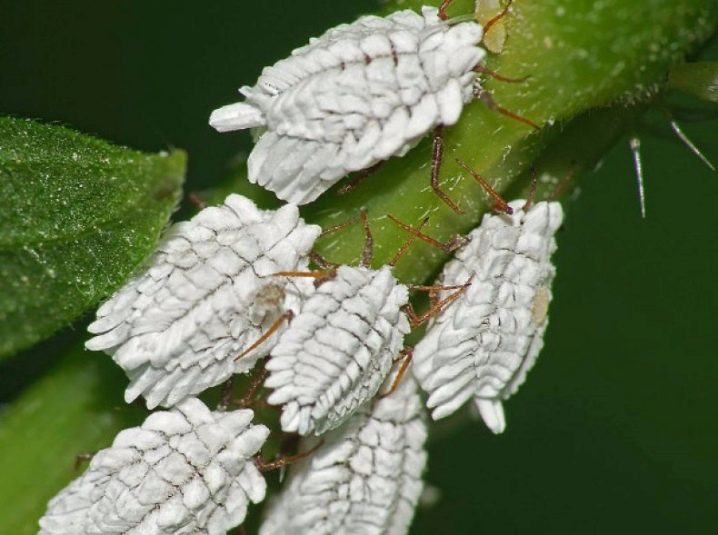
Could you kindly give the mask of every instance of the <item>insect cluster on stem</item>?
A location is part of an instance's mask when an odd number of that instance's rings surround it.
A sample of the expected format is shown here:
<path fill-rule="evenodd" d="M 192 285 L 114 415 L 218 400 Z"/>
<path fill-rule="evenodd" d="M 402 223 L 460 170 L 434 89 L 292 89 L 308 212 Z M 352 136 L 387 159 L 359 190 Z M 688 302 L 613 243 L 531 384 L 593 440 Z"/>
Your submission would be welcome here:
<path fill-rule="evenodd" d="M 374 268 L 371 227 L 365 209 L 355 218 L 365 229 L 365 245 L 360 266 L 335 265 L 311 251 L 322 230 L 303 221 L 296 205 L 312 201 L 350 172 L 366 170 L 389 158 L 403 155 L 432 130 L 436 132 L 431 187 L 457 213 L 461 208 L 437 187 L 443 146 L 438 130 L 456 123 L 466 102 L 483 93 L 475 78 L 486 52 L 479 44 L 483 35 L 508 9 L 482 26 L 474 21 L 446 20 L 447 0 L 438 8 L 399 11 L 385 18 L 368 16 L 330 30 L 262 72 L 255 86 L 240 89 L 246 100 L 214 111 L 209 122 L 220 131 L 262 127 L 263 131 L 248 161 L 249 178 L 289 202 L 277 210 L 261 210 L 250 200 L 232 193 L 221 206 L 204 208 L 195 217 L 170 229 L 143 270 L 99 308 L 86 347 L 107 352 L 128 374 L 127 403 L 143 395 L 150 410 L 160 404 L 171 409 L 151 414 L 142 426 L 121 432 L 111 447 L 96 454 L 87 471 L 51 501 L 41 523 L 43 533 L 142 531 L 157 533 L 221 533 L 244 522 L 248 504 L 263 500 L 267 487 L 260 472 L 292 464 L 284 490 L 271 503 L 260 533 L 406 533 L 421 495 L 428 421 L 419 386 L 425 390 L 435 418 L 447 415 L 472 396 L 490 428 L 500 433 L 505 426 L 501 402 L 517 389 L 541 348 L 554 271 L 550 258 L 562 212 L 558 203 L 514 201 L 507 204 L 484 182 L 505 213 L 486 216 L 478 229 L 443 244 L 390 214 L 385 215 L 411 234 L 389 264 Z M 418 238 L 456 255 L 434 286 L 408 285 L 396 279 L 392 267 Z M 277 434 L 284 446 L 276 459 L 267 461 L 260 455 L 270 427 L 252 423 L 256 407 L 280 409 Z M 219 408 L 213 412 L 194 396 L 223 383 Z M 408 294 L 414 290 L 428 291 L 432 305 L 422 314 L 415 313 Z M 414 349 L 405 345 L 406 334 L 428 320 L 427 334 Z M 243 397 L 237 399 L 232 377 L 252 373 Z M 494 105 L 500 111 L 534 127 L 532 122 Z"/>

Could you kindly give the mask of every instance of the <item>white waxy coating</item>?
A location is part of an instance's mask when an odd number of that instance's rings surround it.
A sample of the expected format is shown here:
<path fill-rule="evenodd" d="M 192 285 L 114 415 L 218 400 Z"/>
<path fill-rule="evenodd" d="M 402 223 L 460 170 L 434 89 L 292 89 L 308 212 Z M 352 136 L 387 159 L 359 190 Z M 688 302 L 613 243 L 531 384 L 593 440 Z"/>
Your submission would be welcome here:
<path fill-rule="evenodd" d="M 297 206 L 287 205 L 276 211 L 261 211 L 247 198 L 233 194 L 220 206 L 206 208 L 189 221 L 176 224 L 167 234 L 144 272 L 129 282 L 98 309 L 97 318 L 87 329 L 97 335 L 86 343 L 87 349 L 107 351 L 127 373 L 131 381 L 124 396 L 128 403 L 143 394 L 150 409 L 160 404 L 169 406 L 222 382 L 235 373 L 246 372 L 270 350 L 277 337 L 273 336 L 258 348 L 237 361 L 236 357 L 260 337 L 282 313 L 288 310 L 297 311 L 301 297 L 314 290 L 309 280 L 279 278 L 271 275 L 278 271 L 306 270 L 308 264 L 307 255 L 321 230 L 318 226 L 305 224 L 299 217 Z"/>
<path fill-rule="evenodd" d="M 484 421 L 493 432 L 500 433 L 505 429 L 505 420 L 501 401 L 511 396 L 523 382 L 543 346 L 543 338 L 547 323 L 547 312 L 555 270 L 550 258 L 556 247 L 554 236 L 563 219 L 562 206 L 556 202 L 538 202 L 524 213 L 525 200 L 517 200 L 508 204 L 515 210 L 513 216 L 486 214 L 480 226 L 469 234 L 470 240 L 445 267 L 438 283 L 448 285 L 459 284 L 473 276 L 472 282 L 463 295 L 438 315 L 414 350 L 413 373 L 429 396 L 427 403 L 434 419 L 448 416 L 473 397 Z"/>
<path fill-rule="evenodd" d="M 422 403 L 417 393 L 416 383 L 408 375 L 396 391 L 390 396 L 375 401 L 371 406 L 367 405 L 343 426 L 326 435 L 324 444 L 308 458 L 292 466 L 286 486 L 278 497 L 271 503 L 264 522 L 260 529 L 260 535 L 346 535 L 351 534 L 374 535 L 399 535 L 407 533 L 423 487 L 422 476 L 427 457 L 424 447 L 427 434 Z"/>
<path fill-rule="evenodd" d="M 271 373 L 264 386 L 275 389 L 267 400 L 271 404 L 282 405 L 281 425 L 283 430 L 304 435 L 311 433 L 320 434 L 341 424 L 361 405 L 374 396 L 390 369 L 393 361 L 403 347 L 403 339 L 410 329 L 406 315 L 401 309 L 408 301 L 408 291 L 405 285 L 398 283 L 387 266 L 378 270 L 361 267 L 340 266 L 334 278 L 323 283 L 301 306 L 300 312 L 293 320 L 272 351 L 266 367 Z"/>
<path fill-rule="evenodd" d="M 350 24 L 340 25 L 293 52 L 291 56 L 264 69 L 255 86 L 240 88 L 247 101 L 214 110 L 209 123 L 221 132 L 261 126 L 266 129 L 248 159 L 249 179 L 274 192 L 281 199 L 298 204 L 309 203 L 348 173 L 365 169 L 393 156 L 402 156 L 436 126 L 455 124 L 465 103 L 473 98 L 474 68 L 486 55 L 478 45 L 482 37 L 482 27 L 473 21 L 450 25 L 439 19 L 435 8 L 423 7 L 421 15 L 409 10 L 399 11 L 385 17 L 365 16 Z"/>
<path fill-rule="evenodd" d="M 49 502 L 47 511 L 40 521 L 40 535 L 113 534 L 222 534 L 243 522 L 250 502 L 257 503 L 264 499 L 266 488 L 265 480 L 255 466 L 252 458 L 266 440 L 269 430 L 261 425 L 251 425 L 253 411 L 212 412 L 197 398 L 189 398 L 170 411 L 152 413 L 140 427 L 126 429 L 118 434 L 111 447 L 98 452 L 83 475 L 73 481 Z"/>

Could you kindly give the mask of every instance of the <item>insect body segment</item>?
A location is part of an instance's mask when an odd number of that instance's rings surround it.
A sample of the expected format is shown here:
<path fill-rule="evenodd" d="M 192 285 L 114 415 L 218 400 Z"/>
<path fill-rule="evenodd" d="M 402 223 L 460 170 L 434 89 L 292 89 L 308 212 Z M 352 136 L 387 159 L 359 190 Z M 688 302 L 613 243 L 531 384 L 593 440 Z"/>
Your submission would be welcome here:
<path fill-rule="evenodd" d="M 125 430 L 118 434 L 111 447 L 101 451 L 93 457 L 87 470 L 49 502 L 48 509 L 40 521 L 42 535 L 72 535 L 80 533 L 132 533 L 177 534 L 202 533 L 220 535 L 243 522 L 249 503 L 257 503 L 264 498 L 266 490 L 265 480 L 254 465 L 253 458 L 268 437 L 269 430 L 261 425 L 251 425 L 253 411 L 212 412 L 198 399 L 190 398 L 177 405 L 172 411 L 152 413 L 141 426 Z"/>
<path fill-rule="evenodd" d="M 107 351 L 127 373 L 131 381 L 125 396 L 128 403 L 140 395 L 145 396 L 149 409 L 161 404 L 171 405 L 224 381 L 233 374 L 249 371 L 258 359 L 266 355 L 276 340 L 275 336 L 249 355 L 235 361 L 235 357 L 270 328 L 287 311 L 297 311 L 302 298 L 313 291 L 313 285 L 307 280 L 279 280 L 272 276 L 275 271 L 305 269 L 309 266 L 307 256 L 320 232 L 320 227 L 302 222 L 295 206 L 287 205 L 276 211 L 261 211 L 249 199 L 231 194 L 223 205 L 204 209 L 190 221 L 177 224 L 170 231 L 149 263 L 146 271 L 131 281 L 98 309 L 96 321 L 89 326 L 89 331 L 97 335 L 86 343 L 88 349 Z"/>
<path fill-rule="evenodd" d="M 473 276 L 472 283 L 456 301 L 437 315 L 424 337 L 414 348 L 414 374 L 429 395 L 427 403 L 435 419 L 448 416 L 473 397 L 486 424 L 496 433 L 503 432 L 505 424 L 502 402 L 513 394 L 523 382 L 528 371 L 533 365 L 542 347 L 555 269 L 549 258 L 556 248 L 554 236 L 562 221 L 562 209 L 558 202 L 539 202 L 528 208 L 524 199 L 507 203 L 513 214 L 485 215 L 481 225 L 469 235 L 470 240 L 445 267 L 439 281 L 444 285 L 458 284 Z"/>
<path fill-rule="evenodd" d="M 221 132 L 259 126 L 265 129 L 248 160 L 249 180 L 275 192 L 280 199 L 300 205 L 312 201 L 348 173 L 365 169 L 393 156 L 402 156 L 436 126 L 456 124 L 464 104 L 473 98 L 475 75 L 474 68 L 486 55 L 478 45 L 482 37 L 482 27 L 473 21 L 451 25 L 441 21 L 435 8 L 424 7 L 421 15 L 409 10 L 395 12 L 387 17 L 365 16 L 350 24 L 340 25 L 263 71 L 255 86 L 239 89 L 247 100 L 215 110 L 209 123 Z"/>
<path fill-rule="evenodd" d="M 286 486 L 270 507 L 260 531 L 260 535 L 275 535 L 291 533 L 310 533 L 318 535 L 345 535 L 352 534 L 381 535 L 400 535 L 407 532 L 423 487 L 422 476 L 427 456 L 424 448 L 427 432 L 422 404 L 414 380 L 406 379 L 392 395 L 375 401 L 361 409 L 351 421 L 324 436 L 325 442 L 311 457 L 291 466 Z"/>

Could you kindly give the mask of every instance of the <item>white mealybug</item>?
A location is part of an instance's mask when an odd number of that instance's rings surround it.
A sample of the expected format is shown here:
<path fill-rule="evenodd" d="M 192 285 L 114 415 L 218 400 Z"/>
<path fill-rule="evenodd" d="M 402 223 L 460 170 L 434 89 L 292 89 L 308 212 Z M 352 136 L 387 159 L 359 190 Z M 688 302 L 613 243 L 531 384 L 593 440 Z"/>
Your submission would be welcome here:
<path fill-rule="evenodd" d="M 464 105 L 474 97 L 477 66 L 487 54 L 478 45 L 482 37 L 482 26 L 473 21 L 448 24 L 442 20 L 443 13 L 432 7 L 423 7 L 421 15 L 409 10 L 399 11 L 385 17 L 365 16 L 350 24 L 340 25 L 293 52 L 291 56 L 265 68 L 254 87 L 245 86 L 239 90 L 247 101 L 218 108 L 210 116 L 210 125 L 221 132 L 257 127 L 265 129 L 248 159 L 249 180 L 274 192 L 281 199 L 300 205 L 312 201 L 348 173 L 365 169 L 393 156 L 402 156 L 435 127 L 452 125 L 457 122 Z"/>
<path fill-rule="evenodd" d="M 87 349 L 107 351 L 127 373 L 131 381 L 124 396 L 128 403 L 143 394 L 150 409 L 160 404 L 169 406 L 222 382 L 236 373 L 246 372 L 271 349 L 276 337 L 246 358 L 234 360 L 249 344 L 271 329 L 284 313 L 297 310 L 302 296 L 314 290 L 307 280 L 281 280 L 272 276 L 273 272 L 308 268 L 307 256 L 321 230 L 318 226 L 304 224 L 295 205 L 287 205 L 275 211 L 260 211 L 250 200 L 232 193 L 221 206 L 206 208 L 189 221 L 176 224 L 159 246 L 146 271 L 128 283 L 98 309 L 96 321 L 89 326 L 89 331 L 97 335 L 86 343 Z"/>
<path fill-rule="evenodd" d="M 357 267 L 343 265 L 328 273 L 312 272 L 303 275 L 324 275 L 329 277 L 301 305 L 299 313 L 280 337 L 265 367 L 270 374 L 264 385 L 275 390 L 266 400 L 272 405 L 282 405 L 281 425 L 284 432 L 296 432 L 302 435 L 323 433 L 338 426 L 375 395 L 392 367 L 393 360 L 402 353 L 404 338 L 412 326 L 419 325 L 442 306 L 454 300 L 466 287 L 457 285 L 458 292 L 451 294 L 422 316 L 417 316 L 409 303 L 409 289 L 392 275 L 392 267 L 409 245 L 404 246 L 391 262 L 379 269 L 370 269 L 373 243 L 367 213 L 362 210 L 361 218 L 366 236 L 362 265 Z M 405 369 L 404 365 L 397 376 L 399 382 Z M 287 273 L 292 277 L 302 273 Z"/>
<path fill-rule="evenodd" d="M 266 488 L 265 480 L 254 465 L 253 458 L 267 438 L 269 430 L 261 425 L 251 425 L 253 411 L 212 412 L 197 398 L 189 398 L 171 410 L 152 413 L 140 427 L 126 429 L 118 434 L 111 447 L 98 452 L 92 459 L 86 472 L 71 483 L 49 502 L 47 511 L 40 521 L 40 535 L 53 535 L 86 533 L 221 534 L 243 522 L 249 503 L 257 503 L 264 499 Z"/>
<path fill-rule="evenodd" d="M 505 420 L 501 401 L 511 396 L 523 382 L 542 348 L 555 269 L 549 259 L 556 248 L 554 236 L 564 218 L 559 202 L 540 202 L 531 206 L 521 199 L 507 204 L 510 214 L 487 214 L 479 227 L 469 234 L 470 241 L 456 253 L 455 258 L 446 265 L 439 280 L 443 284 L 451 284 L 473 276 L 472 283 L 460 298 L 437 315 L 424 337 L 415 347 L 413 373 L 429 396 L 427 403 L 435 420 L 447 416 L 473 397 L 483 419 L 492 431 L 499 433 L 505 429 Z"/>
<path fill-rule="evenodd" d="M 340 266 L 333 278 L 321 284 L 313 294 L 302 304 L 299 313 L 280 337 L 266 365 L 270 375 L 264 386 L 275 389 L 267 400 L 271 404 L 282 405 L 281 425 L 284 431 L 305 435 L 311 432 L 318 434 L 337 426 L 362 404 L 375 395 L 403 346 L 404 337 L 410 330 L 409 321 L 402 309 L 408 302 L 408 289 L 394 278 L 389 267 L 374 270 L 367 267 Z"/>
<path fill-rule="evenodd" d="M 407 532 L 423 487 L 422 477 L 427 457 L 424 447 L 427 433 L 422 404 L 414 381 L 407 377 L 391 395 L 377 400 L 360 411 L 342 427 L 333 431 L 324 437 L 324 442 L 314 454 L 291 467 L 287 484 L 280 495 L 271 503 L 259 535 L 299 534 L 308 533 L 315 535 L 382 534 L 399 535 Z"/>

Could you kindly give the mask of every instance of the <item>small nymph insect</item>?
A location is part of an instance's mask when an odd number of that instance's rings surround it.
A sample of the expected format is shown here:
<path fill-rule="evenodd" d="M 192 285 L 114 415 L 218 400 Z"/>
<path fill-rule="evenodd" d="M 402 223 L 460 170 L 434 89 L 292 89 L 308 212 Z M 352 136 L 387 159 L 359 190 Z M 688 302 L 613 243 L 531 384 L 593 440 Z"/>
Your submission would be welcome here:
<path fill-rule="evenodd" d="M 363 16 L 351 24 L 340 25 L 292 52 L 291 56 L 264 69 L 255 86 L 244 86 L 239 91 L 247 100 L 217 109 L 211 114 L 210 125 L 221 132 L 258 127 L 264 129 L 248 160 L 248 179 L 274 192 L 279 198 L 297 204 L 310 203 L 348 173 L 368 169 L 391 157 L 404 155 L 434 128 L 456 124 L 466 102 L 485 93 L 476 83 L 476 72 L 485 72 L 480 65 L 487 52 L 479 46 L 483 33 L 482 26 L 472 21 L 447 23 L 443 8 L 423 7 L 421 15 L 409 10 L 398 11 L 386 17 Z M 432 176 L 432 186 L 445 201 L 449 198 L 439 190 L 438 181 Z M 495 105 L 499 111 L 529 124 L 534 124 Z"/>
<path fill-rule="evenodd" d="M 130 428 L 119 433 L 110 447 L 97 453 L 84 473 L 72 482 L 49 502 L 47 511 L 40 521 L 40 535 L 73 535 L 83 533 L 148 533 L 159 534 L 200 533 L 220 535 L 244 522 L 249 503 L 257 503 L 264 499 L 267 484 L 252 460 L 267 438 L 269 430 L 263 425 L 251 425 L 253 411 L 212 412 L 197 398 L 188 398 L 171 410 L 152 413 L 140 427 Z"/>
<path fill-rule="evenodd" d="M 414 379 L 406 378 L 395 392 L 364 407 L 344 425 L 324 437 L 325 442 L 311 457 L 291 467 L 287 483 L 281 494 L 271 502 L 259 535 L 301 534 L 326 535 L 345 535 L 352 534 L 375 535 L 385 534 L 400 535 L 407 532 L 423 487 L 422 474 L 426 464 L 427 456 L 424 446 L 427 434 L 423 408 Z M 309 443 L 318 439 L 305 439 Z"/>
<path fill-rule="evenodd" d="M 96 335 L 86 343 L 87 349 L 106 350 L 127 373 L 131 381 L 124 396 L 128 403 L 143 394 L 150 409 L 160 404 L 169 406 L 224 381 L 236 373 L 245 373 L 271 349 L 276 336 L 248 358 L 234 360 L 252 342 L 275 327 L 277 320 L 288 311 L 297 311 L 302 297 L 314 290 L 307 280 L 281 280 L 271 275 L 277 271 L 307 269 L 308 255 L 321 230 L 318 226 L 305 224 L 299 216 L 296 206 L 287 205 L 276 211 L 261 211 L 247 198 L 233 194 L 221 206 L 205 208 L 191 220 L 175 225 L 161 244 L 144 272 L 127 284 L 98 309 L 97 318 L 87 329 Z"/>
<path fill-rule="evenodd" d="M 281 427 L 285 431 L 306 435 L 310 433 L 320 434 L 339 425 L 376 394 L 391 368 L 395 358 L 401 354 L 405 336 L 412 326 L 420 324 L 465 289 L 463 285 L 424 315 L 417 317 L 409 303 L 409 288 L 396 280 L 392 273 L 393 262 L 378 269 L 371 269 L 371 235 L 366 211 L 361 214 L 367 238 L 361 266 L 340 266 L 330 272 L 278 273 L 292 277 L 306 275 L 320 277 L 321 282 L 315 292 L 302 303 L 298 314 L 283 333 L 270 355 L 266 368 L 270 374 L 264 385 L 274 390 L 267 400 L 272 405 L 282 405 Z"/>
<path fill-rule="evenodd" d="M 549 259 L 556 248 L 554 236 L 561 224 L 563 216 L 561 205 L 557 202 L 516 200 L 501 206 L 502 213 L 485 215 L 480 226 L 469 234 L 469 242 L 456 252 L 455 258 L 446 265 L 437 283 L 448 285 L 473 277 L 471 286 L 451 305 L 436 316 L 423 339 L 415 346 L 413 373 L 429 396 L 427 403 L 434 419 L 448 416 L 473 397 L 480 413 L 489 428 L 496 433 L 504 431 L 505 423 L 502 401 L 511 396 L 523 382 L 542 348 L 555 268 Z M 484 180 L 470 169 L 465 168 L 488 188 Z"/>

